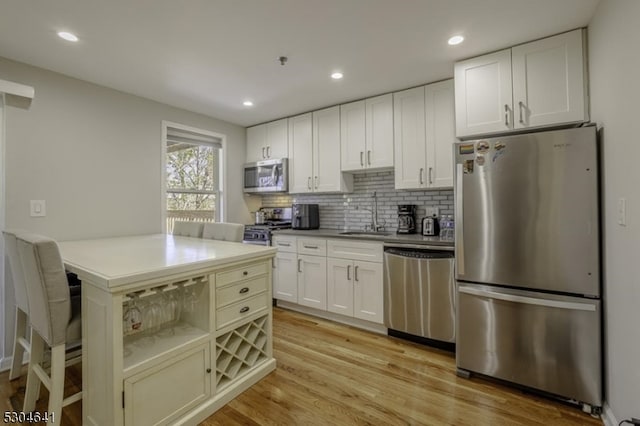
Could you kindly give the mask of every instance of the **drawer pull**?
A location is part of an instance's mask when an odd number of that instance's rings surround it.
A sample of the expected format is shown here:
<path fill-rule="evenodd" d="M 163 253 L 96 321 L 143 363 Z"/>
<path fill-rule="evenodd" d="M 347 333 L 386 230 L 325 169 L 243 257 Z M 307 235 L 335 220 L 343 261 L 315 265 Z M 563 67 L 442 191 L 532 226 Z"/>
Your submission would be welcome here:
<path fill-rule="evenodd" d="M 206 371 L 207 373 L 211 373 L 212 371 L 212 369 L 211 368 L 207 368 Z"/>
<path fill-rule="evenodd" d="M 240 295 L 241 294 L 247 293 L 249 290 L 249 288 L 247 287 L 245 287 L 239 290 Z"/>
<path fill-rule="evenodd" d="M 240 309 L 239 313 L 245 313 L 249 311 L 251 309 L 247 306 L 244 306 L 244 307 Z"/>
<path fill-rule="evenodd" d="M 248 275 L 248 271 L 243 271 L 243 276 L 247 276 Z"/>
<path fill-rule="evenodd" d="M 292 245 L 289 243 L 278 242 L 277 245 L 280 246 L 290 247 Z"/>
<path fill-rule="evenodd" d="M 318 249 L 318 246 L 312 246 L 304 245 L 303 244 L 304 248 L 309 249 Z"/>

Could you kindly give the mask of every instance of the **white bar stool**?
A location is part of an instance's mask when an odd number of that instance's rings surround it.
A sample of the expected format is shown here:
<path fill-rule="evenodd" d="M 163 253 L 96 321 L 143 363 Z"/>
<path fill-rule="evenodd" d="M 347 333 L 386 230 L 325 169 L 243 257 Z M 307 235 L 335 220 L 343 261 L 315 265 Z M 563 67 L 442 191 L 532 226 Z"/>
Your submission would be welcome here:
<path fill-rule="evenodd" d="M 23 270 L 30 310 L 31 340 L 31 355 L 29 365 L 23 411 L 28 412 L 33 411 L 39 394 L 41 382 L 49 391 L 48 413 L 54 413 L 46 424 L 61 424 L 62 407 L 83 399 L 81 391 L 64 399 L 64 385 L 65 367 L 75 362 L 65 362 L 65 346 L 81 340 L 81 324 L 80 297 L 71 298 L 63 262 L 56 242 L 49 238 L 34 234 L 18 233 L 16 237 L 17 247 Z M 50 376 L 43 367 L 45 344 L 51 348 L 51 359 Z"/>

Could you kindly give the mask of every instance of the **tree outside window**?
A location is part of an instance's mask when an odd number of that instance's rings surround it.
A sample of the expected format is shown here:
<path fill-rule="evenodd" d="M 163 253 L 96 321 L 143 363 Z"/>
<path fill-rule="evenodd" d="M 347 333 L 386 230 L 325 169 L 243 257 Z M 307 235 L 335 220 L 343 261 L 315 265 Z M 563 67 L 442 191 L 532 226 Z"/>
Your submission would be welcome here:
<path fill-rule="evenodd" d="M 182 137 L 168 137 L 166 148 L 166 198 L 167 220 L 167 232 L 171 233 L 176 220 L 182 221 L 215 222 L 219 215 L 220 197 L 220 168 L 221 148 L 213 144 L 185 142 L 179 141 Z"/>

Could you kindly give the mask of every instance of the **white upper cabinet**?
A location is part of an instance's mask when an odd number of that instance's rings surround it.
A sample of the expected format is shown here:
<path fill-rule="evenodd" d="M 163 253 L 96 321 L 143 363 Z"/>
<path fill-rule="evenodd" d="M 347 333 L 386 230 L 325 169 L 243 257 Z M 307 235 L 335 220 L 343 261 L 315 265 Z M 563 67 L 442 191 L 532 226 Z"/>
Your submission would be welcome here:
<path fill-rule="evenodd" d="M 426 123 L 427 186 L 431 188 L 453 187 L 453 144 L 457 141 L 455 137 L 454 102 L 454 86 L 453 79 L 425 86 L 425 109 Z"/>
<path fill-rule="evenodd" d="M 421 188 L 424 184 L 424 173 L 426 165 L 426 142 L 424 86 L 394 93 L 394 112 L 395 180 L 395 189 Z"/>
<path fill-rule="evenodd" d="M 325 192 L 350 192 L 353 180 L 352 176 L 341 173 L 339 157 L 341 141 L 340 136 L 340 110 L 339 105 L 288 119 L 289 121 L 289 169 L 290 193 Z"/>
<path fill-rule="evenodd" d="M 470 135 L 505 131 L 513 129 L 511 65 L 511 50 L 507 49 L 502 51 L 456 63 L 454 72 L 455 86 L 456 126 L 456 136 L 461 137 Z"/>
<path fill-rule="evenodd" d="M 589 121 L 588 110 L 586 106 L 583 45 L 583 30 L 576 30 L 571 32 L 514 47 L 512 50 L 514 120 L 516 129 L 562 123 Z"/>
<path fill-rule="evenodd" d="M 313 154 L 313 139 L 312 114 L 309 113 L 289 118 L 289 189 L 291 193 L 298 193 L 313 192 L 312 182 Z"/>
<path fill-rule="evenodd" d="M 524 44 L 490 54 L 456 63 L 454 72 L 455 82 L 456 135 L 461 138 L 478 135 L 493 134 L 508 131 L 585 121 L 589 120 L 586 95 L 585 64 L 583 51 L 583 30 L 579 29 L 570 32 Z"/>
<path fill-rule="evenodd" d="M 271 159 L 288 158 L 288 120 L 287 118 L 247 128 L 247 145 L 246 162 L 253 162 Z"/>
<path fill-rule="evenodd" d="M 447 187 L 453 186 L 453 144 L 455 140 L 453 80 L 448 80 L 441 82 L 394 93 L 395 173 L 395 189 L 421 189 Z"/>
<path fill-rule="evenodd" d="M 341 120 L 341 153 L 342 171 L 358 171 L 372 169 L 389 168 L 393 166 L 393 94 L 387 94 L 364 100 L 346 104 L 340 106 Z"/>

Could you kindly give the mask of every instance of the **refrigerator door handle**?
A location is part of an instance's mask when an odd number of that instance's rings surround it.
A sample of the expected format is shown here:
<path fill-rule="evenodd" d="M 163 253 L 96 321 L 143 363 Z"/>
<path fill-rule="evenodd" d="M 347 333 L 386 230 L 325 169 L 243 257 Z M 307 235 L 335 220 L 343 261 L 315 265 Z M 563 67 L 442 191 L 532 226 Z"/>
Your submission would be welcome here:
<path fill-rule="evenodd" d="M 457 274 L 462 277 L 465 272 L 464 240 L 463 238 L 464 232 L 463 209 L 463 193 L 462 189 L 463 179 L 463 165 L 458 163 L 456 166 L 456 183 L 455 192 L 456 196 L 455 203 L 455 221 L 456 225 L 455 240 Z"/>
<path fill-rule="evenodd" d="M 482 290 L 464 286 L 459 286 L 459 292 L 472 295 L 511 302 L 548 307 L 573 310 L 592 311 L 596 311 L 596 304 L 569 302 L 554 300 L 534 298 L 525 296 L 521 296 L 491 291 Z"/>

